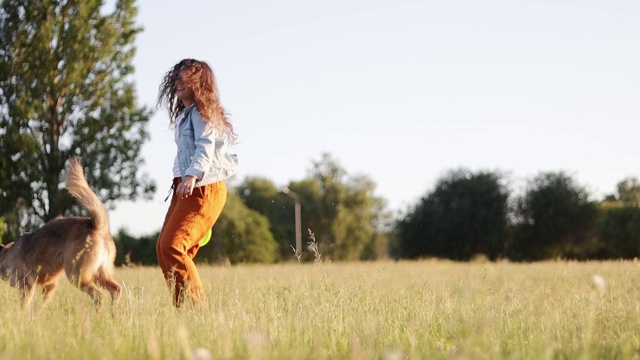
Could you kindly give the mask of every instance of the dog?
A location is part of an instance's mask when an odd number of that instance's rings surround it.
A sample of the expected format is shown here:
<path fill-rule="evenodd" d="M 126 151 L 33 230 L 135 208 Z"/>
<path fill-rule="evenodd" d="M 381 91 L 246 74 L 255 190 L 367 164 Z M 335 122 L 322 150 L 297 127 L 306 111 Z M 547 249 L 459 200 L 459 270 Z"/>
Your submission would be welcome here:
<path fill-rule="evenodd" d="M 90 217 L 57 217 L 33 232 L 24 234 L 16 241 L 5 246 L 0 244 L 0 277 L 9 281 L 11 286 L 19 289 L 23 308 L 29 308 L 37 285 L 41 285 L 44 296 L 43 306 L 49 303 L 56 289 L 60 276 L 65 273 L 70 282 L 89 295 L 99 311 L 103 301 L 103 288 L 110 293 L 113 304 L 119 301 L 122 292 L 121 287 L 113 277 L 116 247 L 109 230 L 109 221 L 107 212 L 103 204 L 89 186 L 84 176 L 82 165 L 77 157 L 72 157 L 69 162 L 66 172 L 66 184 L 68 192 L 89 212 Z"/>

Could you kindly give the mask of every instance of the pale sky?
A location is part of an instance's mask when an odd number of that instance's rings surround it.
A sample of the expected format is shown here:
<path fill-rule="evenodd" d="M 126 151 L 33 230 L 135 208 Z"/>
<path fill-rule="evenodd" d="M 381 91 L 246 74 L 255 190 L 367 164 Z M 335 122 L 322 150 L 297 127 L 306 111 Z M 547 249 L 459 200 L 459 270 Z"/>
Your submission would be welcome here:
<path fill-rule="evenodd" d="M 431 190 L 446 171 L 458 168 L 508 172 L 514 190 L 522 189 L 526 181 L 543 171 L 566 171 L 597 199 L 616 190 L 616 184 L 627 176 L 640 177 L 638 144 L 640 105 L 640 0 L 333 0 L 313 1 L 275 0 L 269 1 L 139 0 L 138 23 L 145 28 L 136 40 L 135 79 L 139 104 L 154 106 L 160 81 L 169 68 L 185 57 L 208 61 L 215 73 L 223 106 L 230 112 L 240 142 L 232 150 L 240 158 L 240 170 L 230 183 L 238 183 L 248 176 L 264 176 L 280 187 L 304 178 L 314 161 L 327 151 L 352 175 L 368 175 L 377 185 L 376 195 L 386 199 L 393 213 L 405 211 Z M 124 226 L 134 235 L 147 235 L 161 228 L 168 203 L 163 202 L 169 189 L 175 148 L 166 111 L 158 109 L 149 124 L 151 139 L 141 150 L 147 164 L 141 169 L 157 182 L 158 190 L 153 201 L 121 202 L 110 214 L 113 233 Z"/>

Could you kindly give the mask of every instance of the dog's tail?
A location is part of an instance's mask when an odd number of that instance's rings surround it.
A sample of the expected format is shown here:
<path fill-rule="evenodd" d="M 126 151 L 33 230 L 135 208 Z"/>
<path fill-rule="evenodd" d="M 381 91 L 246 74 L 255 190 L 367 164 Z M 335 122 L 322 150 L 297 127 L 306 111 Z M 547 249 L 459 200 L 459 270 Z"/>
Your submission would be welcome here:
<path fill-rule="evenodd" d="M 94 223 L 95 229 L 99 232 L 105 234 L 109 234 L 109 221 L 107 212 L 103 204 L 94 192 L 90 188 L 84 176 L 82 165 L 78 157 L 72 157 L 69 161 L 69 165 L 66 174 L 66 181 L 67 189 L 72 196 L 89 212 Z"/>

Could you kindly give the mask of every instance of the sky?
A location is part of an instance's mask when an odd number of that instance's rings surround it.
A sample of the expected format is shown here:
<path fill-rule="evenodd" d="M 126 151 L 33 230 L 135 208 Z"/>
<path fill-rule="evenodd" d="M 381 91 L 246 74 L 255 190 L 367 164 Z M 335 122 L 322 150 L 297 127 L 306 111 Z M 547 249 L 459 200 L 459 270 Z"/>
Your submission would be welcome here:
<path fill-rule="evenodd" d="M 184 57 L 207 61 L 215 72 L 222 104 L 230 114 L 240 141 L 230 151 L 239 155 L 240 170 L 228 183 L 237 185 L 248 176 L 264 176 L 279 186 L 303 179 L 323 153 L 330 153 L 350 175 L 366 175 L 376 183 L 375 195 L 386 199 L 390 211 L 400 216 L 434 188 L 438 180 L 450 170 L 464 168 L 474 171 L 498 171 L 506 174 L 514 191 L 522 190 L 528 181 L 542 172 L 566 171 L 596 199 L 615 192 L 617 183 L 628 176 L 640 177 L 638 138 L 640 129 L 640 1 L 634 0 L 283 0 L 182 0 L 139 0 L 137 23 L 145 29 L 136 37 L 135 82 L 139 104 L 154 108 L 162 76 Z M 122 228 L 139 237 L 159 231 L 169 204 L 163 201 L 169 191 L 176 148 L 165 109 L 157 109 L 148 125 L 151 138 L 141 150 L 145 164 L 139 171 L 155 181 L 159 190 L 150 201 L 118 202 L 110 214 L 113 233 Z"/>

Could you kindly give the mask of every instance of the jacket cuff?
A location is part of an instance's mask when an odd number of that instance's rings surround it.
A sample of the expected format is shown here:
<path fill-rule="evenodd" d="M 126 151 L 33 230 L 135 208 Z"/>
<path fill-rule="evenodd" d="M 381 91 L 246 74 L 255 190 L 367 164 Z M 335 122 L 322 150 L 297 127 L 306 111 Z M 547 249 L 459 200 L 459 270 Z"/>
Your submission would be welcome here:
<path fill-rule="evenodd" d="M 192 168 L 188 168 L 185 173 L 185 177 L 188 176 L 194 176 L 198 182 L 199 181 L 202 180 L 202 179 L 204 175 L 204 171 L 198 170 Z"/>

